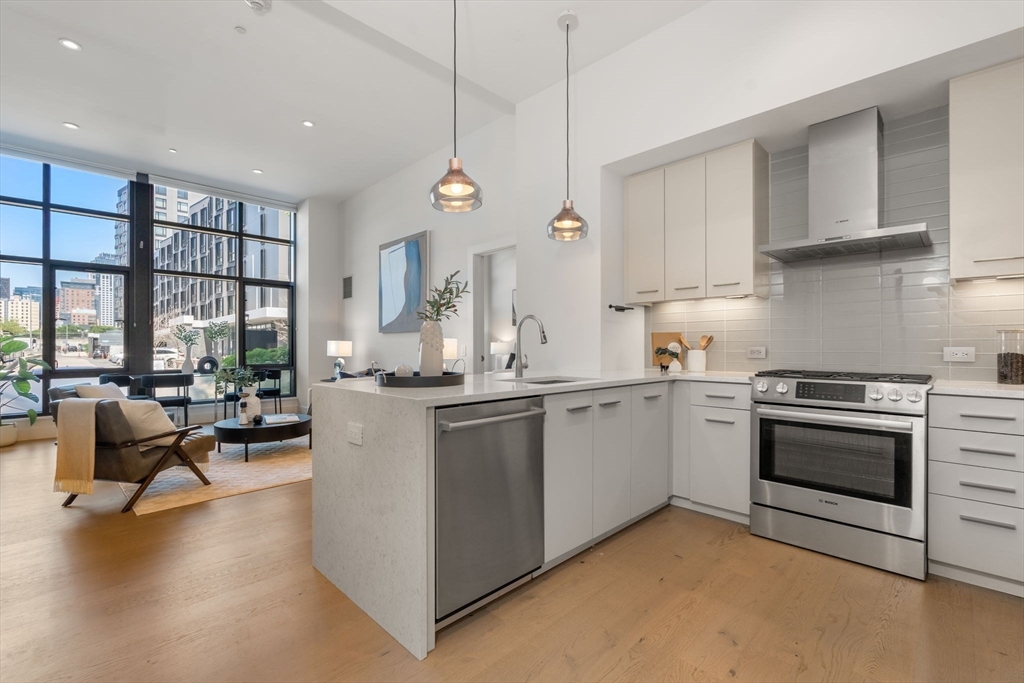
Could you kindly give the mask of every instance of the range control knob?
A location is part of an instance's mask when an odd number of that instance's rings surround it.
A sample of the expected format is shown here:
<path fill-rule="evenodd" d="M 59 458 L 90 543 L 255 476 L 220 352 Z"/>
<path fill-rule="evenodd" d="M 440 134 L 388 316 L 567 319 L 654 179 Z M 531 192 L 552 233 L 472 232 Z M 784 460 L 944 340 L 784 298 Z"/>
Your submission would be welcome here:
<path fill-rule="evenodd" d="M 878 401 L 885 397 L 882 392 L 879 388 L 875 387 L 870 390 L 868 396 L 871 400 Z"/>
<path fill-rule="evenodd" d="M 778 394 L 786 394 L 788 391 L 788 387 L 785 383 L 779 382 L 775 389 Z"/>
<path fill-rule="evenodd" d="M 764 393 L 768 390 L 769 386 L 766 381 L 760 380 L 755 385 L 755 389 L 760 393 Z"/>
<path fill-rule="evenodd" d="M 914 403 L 920 402 L 924 396 L 917 390 L 910 390 L 906 396 L 907 400 Z"/>
<path fill-rule="evenodd" d="M 887 394 L 888 399 L 894 402 L 900 401 L 903 397 L 902 393 L 899 389 L 893 388 Z"/>

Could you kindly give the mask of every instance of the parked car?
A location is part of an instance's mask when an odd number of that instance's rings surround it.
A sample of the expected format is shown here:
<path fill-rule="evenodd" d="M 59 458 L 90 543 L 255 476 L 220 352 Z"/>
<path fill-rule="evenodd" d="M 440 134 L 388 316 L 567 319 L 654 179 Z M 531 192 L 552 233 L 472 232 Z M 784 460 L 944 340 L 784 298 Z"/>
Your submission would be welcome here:
<path fill-rule="evenodd" d="M 176 348 L 161 347 L 159 348 L 154 348 L 154 356 L 153 354 L 154 363 L 158 362 L 162 362 L 163 369 L 175 369 L 180 367 L 183 356 Z"/>
<path fill-rule="evenodd" d="M 109 359 L 112 362 L 118 365 L 124 365 L 124 354 L 123 350 L 116 350 L 111 352 Z"/>

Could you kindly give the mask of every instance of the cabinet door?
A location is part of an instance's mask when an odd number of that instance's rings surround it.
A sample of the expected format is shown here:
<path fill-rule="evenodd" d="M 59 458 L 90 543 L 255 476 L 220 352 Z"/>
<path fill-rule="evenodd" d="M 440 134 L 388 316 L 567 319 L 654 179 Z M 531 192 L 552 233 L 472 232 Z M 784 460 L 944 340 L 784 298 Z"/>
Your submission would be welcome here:
<path fill-rule="evenodd" d="M 749 141 L 710 153 L 706 157 L 706 296 L 713 297 L 753 294 L 754 207 L 753 141 Z"/>
<path fill-rule="evenodd" d="M 665 167 L 665 299 L 670 300 L 702 298 L 706 296 L 705 279 L 705 157 L 700 156 Z"/>
<path fill-rule="evenodd" d="M 669 403 L 667 383 L 631 386 L 632 411 L 631 440 L 631 479 L 630 516 L 635 517 L 665 502 L 668 498 L 669 464 Z"/>
<path fill-rule="evenodd" d="M 631 445 L 631 394 L 629 386 L 594 391 L 593 510 L 593 536 L 598 536 L 630 519 Z"/>
<path fill-rule="evenodd" d="M 660 302 L 665 299 L 665 274 L 664 169 L 658 169 L 625 179 L 625 301 L 629 303 Z"/>
<path fill-rule="evenodd" d="M 689 450 L 690 446 L 690 394 L 692 382 L 672 382 L 672 420 L 671 424 L 672 454 L 671 470 L 672 474 L 672 483 L 671 494 L 683 498 L 690 498 Z"/>
<path fill-rule="evenodd" d="M 750 469 L 750 416 L 747 411 L 699 406 L 691 406 L 690 423 L 690 499 L 695 502 L 747 515 L 749 511 Z"/>
<path fill-rule="evenodd" d="M 950 277 L 955 278 L 989 277 L 1024 274 L 1024 203 L 1021 199 L 1021 189 L 1024 185 L 1024 60 L 1018 60 L 955 79 L 950 82 Z"/>
<path fill-rule="evenodd" d="M 593 539 L 593 392 L 575 392 L 548 396 L 543 400 L 546 410 L 544 434 L 544 479 L 545 563 Z"/>

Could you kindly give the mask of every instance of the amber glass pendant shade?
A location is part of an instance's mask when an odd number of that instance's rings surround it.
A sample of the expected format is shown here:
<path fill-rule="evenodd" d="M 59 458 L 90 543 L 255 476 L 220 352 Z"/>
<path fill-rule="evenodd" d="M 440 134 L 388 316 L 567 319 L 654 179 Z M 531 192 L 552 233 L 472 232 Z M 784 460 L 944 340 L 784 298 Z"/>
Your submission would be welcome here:
<path fill-rule="evenodd" d="M 548 223 L 547 230 L 549 238 L 559 241 L 575 241 L 585 238 L 588 233 L 588 224 L 574 209 L 572 200 L 563 200 L 563 209 Z"/>
<path fill-rule="evenodd" d="M 449 170 L 442 178 L 435 183 L 430 192 L 430 200 L 434 208 L 440 211 L 452 213 L 473 211 L 482 205 L 482 190 L 470 177 L 463 172 L 461 159 L 452 157 L 449 161 Z"/>

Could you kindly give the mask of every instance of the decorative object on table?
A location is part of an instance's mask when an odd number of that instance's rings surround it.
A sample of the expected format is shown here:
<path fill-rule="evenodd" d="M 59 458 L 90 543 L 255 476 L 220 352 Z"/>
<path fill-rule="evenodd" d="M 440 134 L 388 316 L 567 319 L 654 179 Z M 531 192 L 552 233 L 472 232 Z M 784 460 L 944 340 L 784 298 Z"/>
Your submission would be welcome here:
<path fill-rule="evenodd" d="M 429 196 L 434 209 L 445 212 L 466 212 L 475 210 L 482 205 L 482 190 L 462 169 L 462 160 L 458 157 L 457 148 L 457 16 L 457 1 L 453 0 L 453 157 L 449 159 L 449 170 L 431 189 Z"/>
<path fill-rule="evenodd" d="M 230 324 L 227 322 L 220 322 L 212 321 L 207 324 L 203 331 L 203 335 L 206 342 L 206 350 L 207 356 L 211 356 L 215 358 L 224 358 L 224 349 L 220 348 L 220 343 L 228 339 L 231 335 Z"/>
<path fill-rule="evenodd" d="M 0 361 L 3 365 L 0 375 L 0 409 L 5 409 L 15 402 L 33 404 L 39 401 L 38 396 L 32 392 L 32 383 L 40 383 L 40 378 L 32 371 L 31 366 L 35 366 L 43 370 L 50 370 L 50 366 L 41 360 L 33 358 L 16 357 L 14 356 L 30 348 L 28 343 L 9 336 L 0 336 Z M 0 421 L 0 446 L 9 446 L 17 441 L 17 429 L 14 423 Z M 35 423 L 38 415 L 34 408 L 26 407 L 25 412 L 29 420 L 30 425 Z"/>
<path fill-rule="evenodd" d="M 353 353 L 353 346 L 351 341 L 333 340 L 327 342 L 327 355 L 335 357 L 334 366 L 334 377 L 339 379 L 345 368 L 345 357 L 351 357 Z"/>
<path fill-rule="evenodd" d="M 394 373 L 379 372 L 374 376 L 377 386 L 389 388 L 423 388 L 457 386 L 465 385 L 465 372 L 448 372 L 435 376 L 424 376 L 415 371 L 412 376 L 398 376 Z"/>
<path fill-rule="evenodd" d="M 570 197 L 570 113 L 569 108 L 570 80 L 569 65 L 570 49 L 569 34 L 578 27 L 579 23 L 578 17 L 571 11 L 565 11 L 557 18 L 557 25 L 560 31 L 564 31 L 565 37 L 565 68 L 566 78 L 565 121 L 565 146 L 566 196 L 561 209 L 551 220 L 547 226 L 547 233 L 549 238 L 559 241 L 577 241 L 586 237 L 588 233 L 588 223 L 574 210 L 573 201 Z"/>
<path fill-rule="evenodd" d="M 257 414 L 252 417 L 252 421 L 253 425 L 258 426 L 264 423 L 264 418 L 262 414 Z"/>
<path fill-rule="evenodd" d="M 1005 330 L 998 330 L 999 342 L 997 356 L 997 382 L 1001 384 L 1024 384 L 1024 329 L 1009 329 Z"/>
<path fill-rule="evenodd" d="M 185 357 L 181 366 L 181 372 L 184 374 L 192 374 L 194 371 L 194 366 L 191 355 L 191 350 L 193 346 L 197 346 L 201 335 L 200 331 L 183 324 L 178 324 L 173 331 L 173 337 L 185 347 Z"/>
<path fill-rule="evenodd" d="M 501 342 L 491 342 L 489 350 L 491 356 L 495 356 L 494 370 L 497 371 L 501 370 L 504 366 L 503 356 L 514 352 L 514 342 L 506 341 Z"/>
<path fill-rule="evenodd" d="M 425 231 L 381 245 L 379 249 L 379 333 L 417 332 L 420 326 L 416 312 L 425 306 L 428 292 L 428 233 Z"/>
<path fill-rule="evenodd" d="M 674 358 L 667 354 L 662 355 L 658 353 L 658 348 L 667 349 L 670 344 L 679 342 L 681 335 L 679 332 L 654 332 L 651 334 L 652 350 L 651 356 L 653 366 L 668 366 Z"/>
<path fill-rule="evenodd" d="M 295 414 L 279 414 L 268 416 L 265 421 L 267 425 L 276 425 L 281 424 L 296 423 L 300 422 L 300 417 Z"/>
<path fill-rule="evenodd" d="M 682 366 L 678 359 L 682 351 L 681 345 L 677 342 L 671 342 L 665 347 L 660 347 L 655 350 L 655 354 L 658 358 L 667 356 L 672 359 L 668 366 L 668 371 L 677 374 L 682 372 Z"/>
<path fill-rule="evenodd" d="M 223 367 L 214 374 L 215 384 L 215 399 L 223 395 L 226 418 L 227 404 L 230 400 L 233 405 L 240 400 L 242 394 L 251 395 L 254 387 L 259 383 L 256 373 L 247 367 L 238 368 L 232 367 Z M 229 384 L 232 389 L 228 391 Z"/>
<path fill-rule="evenodd" d="M 394 372 L 395 376 L 400 377 L 412 377 L 415 373 L 414 369 L 411 365 L 405 364 L 401 364 L 396 367 Z"/>
<path fill-rule="evenodd" d="M 705 335 L 701 336 L 698 349 L 694 349 L 689 346 L 684 339 L 680 340 L 686 345 L 689 350 L 686 355 L 687 370 L 691 372 L 705 372 L 707 360 L 707 349 L 714 340 L 713 336 Z"/>
<path fill-rule="evenodd" d="M 241 392 L 240 396 L 238 422 L 241 425 L 248 425 L 250 421 L 248 413 L 248 400 L 249 394 L 246 392 Z"/>
<path fill-rule="evenodd" d="M 420 376 L 438 376 L 444 372 L 443 354 L 444 342 L 440 321 L 449 319 L 453 316 L 458 316 L 457 307 L 464 294 L 469 293 L 467 280 L 464 284 L 455 277 L 461 272 L 457 270 L 445 278 L 443 286 L 439 288 L 435 287 L 431 289 L 431 295 L 427 299 L 423 309 L 416 314 L 423 322 L 420 333 L 419 358 Z"/>

